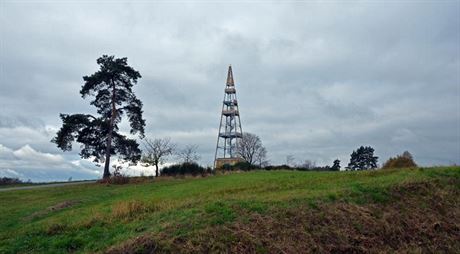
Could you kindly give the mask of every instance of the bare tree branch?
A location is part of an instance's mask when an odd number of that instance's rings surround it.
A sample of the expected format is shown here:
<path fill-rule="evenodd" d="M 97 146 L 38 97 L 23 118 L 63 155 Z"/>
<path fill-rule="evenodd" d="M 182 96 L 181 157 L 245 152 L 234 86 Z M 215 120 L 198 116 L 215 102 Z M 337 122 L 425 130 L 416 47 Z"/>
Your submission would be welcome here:
<path fill-rule="evenodd" d="M 191 163 L 196 162 L 201 159 L 200 155 L 197 154 L 198 146 L 196 145 L 188 145 L 183 148 L 183 149 L 179 151 L 178 156 L 183 163 Z"/>
<path fill-rule="evenodd" d="M 145 151 L 142 157 L 142 162 L 148 165 L 154 165 L 156 168 L 156 176 L 159 176 L 159 166 L 165 163 L 168 156 L 172 155 L 174 153 L 176 146 L 175 144 L 171 142 L 170 138 L 157 138 L 153 140 L 146 138 L 144 142 Z"/>
<path fill-rule="evenodd" d="M 245 160 L 250 164 L 253 165 L 257 163 L 261 165 L 264 160 L 265 162 L 266 156 L 266 149 L 264 148 L 260 139 L 257 135 L 250 133 L 245 133 L 239 143 L 237 152 L 239 156 Z"/>

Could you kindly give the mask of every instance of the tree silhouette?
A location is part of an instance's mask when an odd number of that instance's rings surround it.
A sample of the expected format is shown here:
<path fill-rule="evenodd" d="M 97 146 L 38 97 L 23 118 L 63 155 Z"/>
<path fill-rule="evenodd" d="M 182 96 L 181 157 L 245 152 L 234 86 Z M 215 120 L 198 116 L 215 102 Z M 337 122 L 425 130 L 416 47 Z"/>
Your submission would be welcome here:
<path fill-rule="evenodd" d="M 178 156 L 183 163 L 188 163 L 186 164 L 192 163 L 196 163 L 201 157 L 198 153 L 198 146 L 196 145 L 186 145 L 185 147 L 178 152 Z"/>
<path fill-rule="evenodd" d="M 155 176 L 159 176 L 159 165 L 164 164 L 166 157 L 172 155 L 175 149 L 176 145 L 171 142 L 170 138 L 157 138 L 153 140 L 146 138 L 144 141 L 145 151 L 143 156 L 141 160 L 144 163 L 148 165 L 154 165 L 156 168 Z"/>
<path fill-rule="evenodd" d="M 371 146 L 366 147 L 362 146 L 355 151 L 354 150 L 352 154 L 351 155 L 350 161 L 347 167 L 348 170 L 363 170 L 372 169 L 377 167 L 377 163 L 378 157 L 374 155 L 374 150 Z"/>
<path fill-rule="evenodd" d="M 262 143 L 260 137 L 254 134 L 250 133 L 244 133 L 243 138 L 239 142 L 237 149 L 237 154 L 247 162 L 251 165 L 253 165 L 258 162 L 263 162 L 266 158 L 266 150 Z"/>
<path fill-rule="evenodd" d="M 335 161 L 334 159 L 333 166 L 332 165 L 331 170 L 335 171 L 339 171 L 341 167 L 340 165 L 340 161 L 341 160 L 337 159 Z"/>
<path fill-rule="evenodd" d="M 119 129 L 118 125 L 121 121 L 123 115 L 126 114 L 131 127 L 130 134 L 138 134 L 142 138 L 144 134 L 145 121 L 142 117 L 142 103 L 135 95 L 132 89 L 134 85 L 141 76 L 139 72 L 135 70 L 127 64 L 127 58 L 116 58 L 113 56 L 104 55 L 96 60 L 100 67 L 100 69 L 92 75 L 83 77 L 84 83 L 80 92 L 83 98 L 90 96 L 95 98 L 89 103 L 97 108 L 98 117 L 87 114 L 74 114 L 72 115 L 64 114 L 59 115 L 64 123 L 53 140 L 51 141 L 64 151 L 70 151 L 74 141 L 82 144 L 80 155 L 83 158 L 92 158 L 96 163 L 105 162 L 104 168 L 103 179 L 110 176 L 109 168 L 111 155 L 119 155 L 119 159 L 127 161 L 136 162 L 141 158 L 141 151 L 138 144 L 135 139 L 131 139 L 119 133 Z"/>

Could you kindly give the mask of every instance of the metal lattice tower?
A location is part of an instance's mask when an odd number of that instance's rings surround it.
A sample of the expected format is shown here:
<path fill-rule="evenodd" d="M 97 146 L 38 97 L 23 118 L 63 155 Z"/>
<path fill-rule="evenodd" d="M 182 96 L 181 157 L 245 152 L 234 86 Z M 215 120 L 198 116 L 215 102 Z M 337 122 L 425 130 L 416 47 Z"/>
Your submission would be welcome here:
<path fill-rule="evenodd" d="M 241 160 L 237 154 L 238 144 L 243 135 L 236 93 L 231 64 L 228 69 L 227 80 L 225 90 L 220 123 L 216 147 L 214 167 L 218 168 L 226 164 L 232 165 Z"/>

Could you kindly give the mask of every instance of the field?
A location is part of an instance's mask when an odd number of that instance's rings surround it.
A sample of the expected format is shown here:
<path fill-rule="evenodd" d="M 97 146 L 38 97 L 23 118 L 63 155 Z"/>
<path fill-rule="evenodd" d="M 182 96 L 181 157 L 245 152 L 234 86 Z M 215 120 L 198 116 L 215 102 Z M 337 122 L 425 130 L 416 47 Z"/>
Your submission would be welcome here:
<path fill-rule="evenodd" d="M 167 253 L 226 252 L 259 253 L 338 252 L 454 252 L 460 250 L 460 167 L 440 167 L 398 170 L 383 170 L 364 172 L 308 172 L 286 171 L 258 171 L 206 177 L 176 179 L 172 178 L 159 179 L 152 182 L 122 185 L 108 185 L 92 183 L 61 187 L 0 192 L 0 253 L 56 253 L 69 252 L 148 253 L 152 252 Z"/>

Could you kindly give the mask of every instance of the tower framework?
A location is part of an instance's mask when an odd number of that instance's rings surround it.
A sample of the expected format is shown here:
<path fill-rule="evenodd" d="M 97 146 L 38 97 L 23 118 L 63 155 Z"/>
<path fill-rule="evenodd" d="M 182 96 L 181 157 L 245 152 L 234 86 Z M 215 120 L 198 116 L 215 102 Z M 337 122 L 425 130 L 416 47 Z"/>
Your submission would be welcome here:
<path fill-rule="evenodd" d="M 226 164 L 232 165 L 243 160 L 237 155 L 238 146 L 243 135 L 238 104 L 233 76 L 232 68 L 230 64 L 228 71 L 226 86 L 224 92 L 224 97 L 219 128 L 216 147 L 215 156 L 214 168 L 220 168 Z"/>

